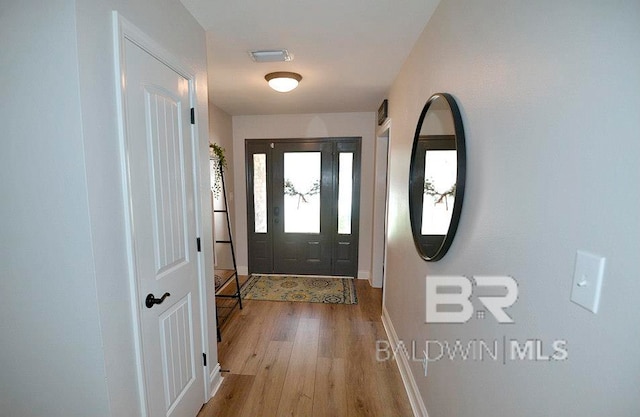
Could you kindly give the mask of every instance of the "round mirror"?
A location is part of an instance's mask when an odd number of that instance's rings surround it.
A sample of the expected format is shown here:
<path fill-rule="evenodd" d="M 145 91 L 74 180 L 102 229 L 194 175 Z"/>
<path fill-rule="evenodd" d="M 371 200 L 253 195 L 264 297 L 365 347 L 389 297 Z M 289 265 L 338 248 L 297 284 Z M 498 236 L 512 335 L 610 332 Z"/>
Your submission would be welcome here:
<path fill-rule="evenodd" d="M 459 110 L 454 98 L 450 94 L 438 93 L 430 97 L 422 111 L 416 127 L 412 150 L 409 180 L 409 203 L 411 227 L 415 245 L 422 258 L 428 261 L 436 261 L 442 258 L 448 250 L 454 237 L 460 217 L 464 192 L 466 164 L 464 131 Z"/>

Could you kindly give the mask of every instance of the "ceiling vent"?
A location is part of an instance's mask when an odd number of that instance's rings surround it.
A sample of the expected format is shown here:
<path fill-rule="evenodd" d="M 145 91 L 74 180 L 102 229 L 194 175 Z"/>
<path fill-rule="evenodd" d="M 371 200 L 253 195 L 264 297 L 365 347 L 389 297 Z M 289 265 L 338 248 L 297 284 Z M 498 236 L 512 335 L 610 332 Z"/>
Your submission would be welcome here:
<path fill-rule="evenodd" d="M 253 61 L 260 63 L 265 62 L 287 62 L 293 60 L 293 56 L 285 49 L 281 49 L 279 50 L 264 50 L 250 51 L 249 54 Z"/>

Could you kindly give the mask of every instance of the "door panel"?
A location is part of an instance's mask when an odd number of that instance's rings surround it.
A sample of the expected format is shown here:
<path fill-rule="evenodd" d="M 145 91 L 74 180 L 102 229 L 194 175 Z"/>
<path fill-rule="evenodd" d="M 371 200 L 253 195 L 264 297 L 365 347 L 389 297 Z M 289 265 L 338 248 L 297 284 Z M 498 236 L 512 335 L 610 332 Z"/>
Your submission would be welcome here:
<path fill-rule="evenodd" d="M 203 402 L 204 383 L 203 373 L 197 371 L 196 349 L 201 346 L 199 293 L 196 245 L 196 232 L 192 150 L 193 144 L 190 124 L 189 81 L 126 39 L 124 44 L 125 58 L 125 91 L 128 164 L 134 251 L 142 341 L 142 349 L 147 405 L 150 417 L 196 415 Z M 145 302 L 148 293 L 160 299 L 165 294 L 169 294 L 162 303 L 146 307 Z"/>
<path fill-rule="evenodd" d="M 360 138 L 329 138 L 325 139 L 290 140 L 246 140 L 249 271 L 259 273 L 276 273 L 357 276 L 359 205 L 360 159 Z"/>
<path fill-rule="evenodd" d="M 332 193 L 333 185 L 331 180 L 332 164 L 330 143 L 317 142 L 313 143 L 284 143 L 274 144 L 273 153 L 273 234 L 274 272 L 296 274 L 314 274 L 325 275 L 331 273 L 331 231 Z"/>
<path fill-rule="evenodd" d="M 180 118 L 182 104 L 179 97 L 173 97 L 151 86 L 146 86 L 144 91 L 145 97 L 145 110 L 148 120 L 149 135 L 148 134 L 152 189 L 151 211 L 153 222 L 153 240 L 155 252 L 155 262 L 159 279 L 164 271 L 180 267 L 190 260 L 186 258 L 188 246 L 185 233 L 189 220 L 186 215 L 186 192 L 184 186 L 184 178 L 180 161 L 184 158 L 184 150 L 182 145 L 180 127 L 177 122 Z"/>
<path fill-rule="evenodd" d="M 187 336 L 193 333 L 193 310 L 191 294 L 188 295 L 161 314 L 159 318 L 160 328 L 160 343 L 161 349 L 165 396 L 165 410 L 171 410 L 178 405 L 180 399 L 184 396 L 195 378 L 195 366 L 194 349 L 191 338 Z"/>
<path fill-rule="evenodd" d="M 337 231 L 334 237 L 332 264 L 333 275 L 357 276 L 357 267 L 359 236 L 360 166 L 360 142 L 348 141 L 340 141 L 335 144 L 336 183 L 337 182 L 335 199 L 337 203 Z"/>
<path fill-rule="evenodd" d="M 273 228 L 271 186 L 271 175 L 267 173 L 272 169 L 272 161 L 270 143 L 266 141 L 247 141 L 245 149 L 246 155 L 247 207 L 247 223 L 249 266 L 249 272 L 273 273 L 273 251 L 272 232 Z"/>

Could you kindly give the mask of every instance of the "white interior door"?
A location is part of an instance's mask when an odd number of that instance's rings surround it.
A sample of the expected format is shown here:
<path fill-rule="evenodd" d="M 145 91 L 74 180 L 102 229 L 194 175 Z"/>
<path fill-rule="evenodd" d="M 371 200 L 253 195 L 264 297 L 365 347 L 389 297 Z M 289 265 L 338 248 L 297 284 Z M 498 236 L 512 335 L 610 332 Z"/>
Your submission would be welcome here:
<path fill-rule="evenodd" d="M 126 120 L 133 245 L 137 283 L 147 408 L 149 416 L 194 417 L 202 406 L 204 386 L 201 358 L 201 334 L 196 236 L 192 147 L 194 146 L 190 123 L 190 84 L 188 80 L 127 39 L 124 44 L 124 95 L 126 106 Z M 145 301 L 149 294 L 159 300 L 166 294 L 164 301 L 147 307 Z"/>

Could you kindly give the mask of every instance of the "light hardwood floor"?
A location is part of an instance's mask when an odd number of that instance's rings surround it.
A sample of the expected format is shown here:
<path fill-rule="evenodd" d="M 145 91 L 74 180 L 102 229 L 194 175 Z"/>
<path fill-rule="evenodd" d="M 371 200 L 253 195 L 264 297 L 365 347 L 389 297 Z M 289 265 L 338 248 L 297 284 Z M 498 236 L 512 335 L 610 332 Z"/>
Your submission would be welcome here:
<path fill-rule="evenodd" d="M 413 416 L 395 361 L 378 362 L 376 358 L 376 340 L 387 340 L 381 320 L 381 290 L 371 288 L 368 282 L 356 279 L 356 288 L 359 304 L 353 305 L 314 304 L 294 302 L 244 301 L 244 310 L 236 310 L 222 329 L 222 342 L 218 344 L 220 365 L 225 372 L 222 385 L 216 395 L 203 408 L 197 417 L 307 417 L 354 417 L 358 416 L 377 417 L 409 417 Z"/>

